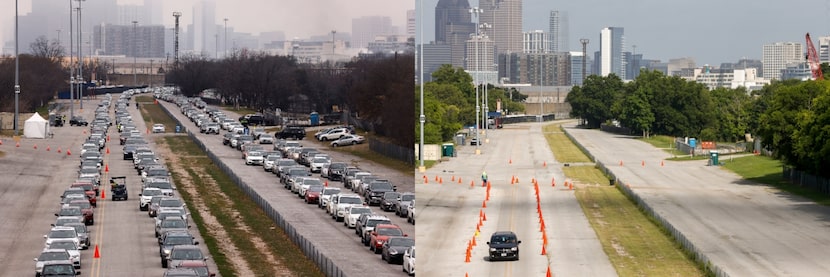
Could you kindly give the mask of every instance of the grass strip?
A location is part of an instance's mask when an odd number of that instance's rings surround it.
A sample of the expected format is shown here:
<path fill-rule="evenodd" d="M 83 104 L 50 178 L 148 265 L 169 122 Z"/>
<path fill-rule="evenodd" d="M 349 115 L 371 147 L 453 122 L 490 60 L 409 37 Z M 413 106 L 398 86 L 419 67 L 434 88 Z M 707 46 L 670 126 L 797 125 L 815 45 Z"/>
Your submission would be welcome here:
<path fill-rule="evenodd" d="M 268 251 L 296 276 L 323 276 L 323 274 L 313 262 L 306 257 L 298 246 L 294 244 L 283 230 L 277 227 L 269 217 L 231 180 L 229 176 L 223 173 L 189 137 L 174 136 L 165 138 L 173 151 L 178 155 L 193 181 L 200 195 L 212 214 L 227 232 L 232 243 L 243 253 L 243 257 L 257 276 L 278 276 L 285 273 L 276 271 L 271 266 L 258 266 L 268 264 L 266 257 L 250 249 L 256 249 L 250 237 L 252 233 L 261 239 L 268 246 Z M 208 182 L 193 168 L 205 173 L 224 195 L 221 197 L 207 187 Z M 234 218 L 239 218 L 246 226 L 239 226 Z M 250 230 L 250 234 L 242 228 Z"/>
<path fill-rule="evenodd" d="M 557 161 L 561 163 L 577 163 L 582 162 L 587 163 L 592 162 L 588 156 L 584 153 L 574 144 L 570 140 L 564 133 L 561 128 L 561 123 L 559 124 L 551 124 L 543 127 L 543 133 Z"/>
<path fill-rule="evenodd" d="M 144 95 L 136 97 L 135 101 L 143 103 L 140 106 L 140 110 L 143 116 L 143 118 L 147 126 L 147 128 L 151 128 L 152 125 L 158 123 L 165 125 L 165 129 L 168 133 L 173 130 L 177 124 L 175 120 L 168 115 L 162 108 L 159 104 L 153 104 L 155 99 L 151 96 Z"/>
<path fill-rule="evenodd" d="M 368 142 L 366 143 L 348 146 L 334 147 L 330 146 L 330 142 L 317 141 L 313 136 L 311 139 L 304 140 L 313 143 L 318 146 L 317 147 L 338 152 L 346 153 L 357 157 L 361 159 L 355 159 L 356 161 L 367 160 L 383 165 L 389 168 L 402 173 L 403 174 L 412 174 L 413 166 L 399 160 L 387 157 L 371 150 L 369 147 Z M 420 164 L 416 163 L 415 168 Z"/>
<path fill-rule="evenodd" d="M 572 178 L 573 180 L 582 184 L 609 185 L 609 178 L 602 173 L 596 166 L 588 165 L 584 166 L 575 166 L 563 167 L 563 172 L 568 178 Z"/>
<path fill-rule="evenodd" d="M 822 193 L 813 189 L 791 184 L 783 178 L 782 173 L 783 165 L 781 161 L 765 156 L 746 156 L 733 159 L 725 164 L 722 168 L 732 171 L 741 176 L 745 179 L 759 183 L 770 185 L 787 192 L 807 198 L 821 205 L 830 206 L 830 196 Z"/>

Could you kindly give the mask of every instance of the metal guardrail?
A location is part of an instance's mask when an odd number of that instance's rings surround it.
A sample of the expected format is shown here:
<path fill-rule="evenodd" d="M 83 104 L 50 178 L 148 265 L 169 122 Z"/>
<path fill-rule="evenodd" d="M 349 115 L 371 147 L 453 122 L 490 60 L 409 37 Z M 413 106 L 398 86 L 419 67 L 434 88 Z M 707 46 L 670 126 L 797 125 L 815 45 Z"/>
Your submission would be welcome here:
<path fill-rule="evenodd" d="M 319 251 L 312 241 L 307 239 L 300 233 L 287 221 L 282 216 L 278 211 L 271 206 L 269 202 L 262 197 L 257 191 L 250 186 L 230 169 L 227 165 L 198 139 L 193 132 L 187 130 L 188 135 L 208 156 L 222 171 L 230 177 L 232 181 L 250 197 L 272 220 L 277 225 L 282 228 L 294 243 L 301 248 L 304 254 L 315 263 L 326 276 L 333 277 L 346 277 L 345 273 L 333 262 Z M 179 126 L 185 126 L 163 105 L 161 105 L 163 111 L 169 116 L 174 119 Z"/>
<path fill-rule="evenodd" d="M 663 228 L 664 228 L 675 241 L 680 244 L 683 249 L 692 255 L 694 260 L 704 266 L 705 270 L 711 271 L 716 277 L 728 277 L 729 275 L 719 267 L 713 264 L 709 258 L 689 240 L 666 219 L 658 213 L 645 201 L 635 192 L 629 187 L 623 184 L 628 184 L 623 180 L 616 177 L 611 170 L 598 160 L 570 134 L 567 128 L 563 128 L 565 135 L 583 152 L 592 160 L 601 171 L 611 178 L 616 186 L 622 190 L 625 195 L 635 202 L 637 206 L 658 223 Z"/>

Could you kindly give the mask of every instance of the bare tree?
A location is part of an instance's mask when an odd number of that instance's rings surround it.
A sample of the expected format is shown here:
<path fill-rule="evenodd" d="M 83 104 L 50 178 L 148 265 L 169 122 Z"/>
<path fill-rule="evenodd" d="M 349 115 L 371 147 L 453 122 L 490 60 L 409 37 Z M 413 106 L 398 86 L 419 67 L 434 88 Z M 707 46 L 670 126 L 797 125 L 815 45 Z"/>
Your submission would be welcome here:
<path fill-rule="evenodd" d="M 60 42 L 54 39 L 50 41 L 44 36 L 39 36 L 35 41 L 30 44 L 30 48 L 31 52 L 34 57 L 40 57 L 45 58 L 53 62 L 60 62 L 65 55 L 65 51 L 64 47 L 60 43 Z"/>

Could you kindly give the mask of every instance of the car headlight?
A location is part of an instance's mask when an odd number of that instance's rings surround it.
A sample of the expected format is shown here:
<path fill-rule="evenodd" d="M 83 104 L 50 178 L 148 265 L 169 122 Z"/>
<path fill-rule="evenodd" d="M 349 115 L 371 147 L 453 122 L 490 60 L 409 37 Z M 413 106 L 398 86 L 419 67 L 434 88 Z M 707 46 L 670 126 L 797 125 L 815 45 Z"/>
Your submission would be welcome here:
<path fill-rule="evenodd" d="M 170 249 L 166 249 L 163 251 L 165 255 L 169 255 L 171 251 Z"/>
<path fill-rule="evenodd" d="M 495 252 L 496 250 L 496 248 L 490 248 L 490 250 L 488 251 Z"/>
<path fill-rule="evenodd" d="M 398 254 L 398 251 L 394 249 L 389 248 L 391 249 L 388 250 L 389 254 L 394 255 Z"/>
<path fill-rule="evenodd" d="M 517 247 L 513 247 L 509 250 L 513 251 L 517 251 L 519 249 Z"/>

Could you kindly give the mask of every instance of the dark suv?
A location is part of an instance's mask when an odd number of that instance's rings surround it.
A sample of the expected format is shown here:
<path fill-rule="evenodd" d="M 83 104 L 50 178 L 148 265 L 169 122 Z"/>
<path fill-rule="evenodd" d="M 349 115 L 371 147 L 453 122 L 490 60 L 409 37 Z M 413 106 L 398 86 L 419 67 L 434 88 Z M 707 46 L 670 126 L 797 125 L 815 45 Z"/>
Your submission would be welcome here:
<path fill-rule="evenodd" d="M 396 191 L 396 186 L 394 186 L 387 180 L 383 179 L 379 179 L 371 182 L 366 189 L 364 196 L 365 201 L 370 205 L 380 205 L 383 197 L 386 192 L 392 192 Z"/>
<path fill-rule="evenodd" d="M 305 129 L 301 127 L 286 127 L 280 131 L 275 134 L 275 138 L 282 139 L 293 138 L 298 140 L 302 140 L 306 135 Z"/>
<path fill-rule="evenodd" d="M 519 249 L 518 247 L 521 241 L 517 239 L 516 234 L 510 231 L 499 231 L 494 233 L 493 233 L 490 239 L 487 243 L 489 246 L 489 257 L 490 261 L 497 260 L 519 260 Z"/>

